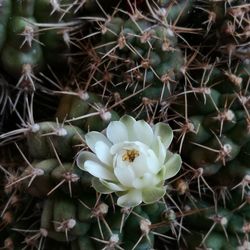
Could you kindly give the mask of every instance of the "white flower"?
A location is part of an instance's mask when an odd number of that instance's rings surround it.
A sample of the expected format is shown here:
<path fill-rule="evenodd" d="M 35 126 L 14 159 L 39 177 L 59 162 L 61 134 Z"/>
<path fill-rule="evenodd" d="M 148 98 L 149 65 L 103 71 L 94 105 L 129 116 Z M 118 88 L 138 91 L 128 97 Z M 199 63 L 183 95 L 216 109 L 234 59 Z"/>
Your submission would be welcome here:
<path fill-rule="evenodd" d="M 109 193 L 116 192 L 119 197 L 117 201 L 118 205 L 124 207 L 131 207 L 136 206 L 142 202 L 148 203 L 152 203 L 160 199 L 165 194 L 164 181 L 176 175 L 181 166 L 181 157 L 177 154 L 173 154 L 167 150 L 173 138 L 173 132 L 169 125 L 162 123 L 157 123 L 152 129 L 149 124 L 142 120 L 137 121 L 131 116 L 125 115 L 118 121 L 111 121 L 106 130 L 106 136 L 99 132 L 93 131 L 86 134 L 85 139 L 88 146 L 93 152 L 84 151 L 79 154 L 77 160 L 78 167 L 88 172 L 95 177 L 92 182 L 93 186 L 98 192 L 105 193 Z"/>

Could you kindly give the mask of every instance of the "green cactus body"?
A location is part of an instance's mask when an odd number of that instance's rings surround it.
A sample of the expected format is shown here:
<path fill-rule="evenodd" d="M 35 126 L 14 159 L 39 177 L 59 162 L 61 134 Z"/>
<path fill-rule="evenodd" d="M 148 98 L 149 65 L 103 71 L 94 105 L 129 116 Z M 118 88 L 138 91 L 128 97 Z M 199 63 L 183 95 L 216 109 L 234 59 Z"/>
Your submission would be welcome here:
<path fill-rule="evenodd" d="M 68 1 L 31 0 L 15 1 L 0 0 L 0 41 L 2 68 L 18 80 L 18 86 L 30 90 L 34 95 L 26 96 L 25 102 L 39 103 L 38 95 L 59 101 L 58 107 L 50 107 L 55 111 L 52 117 L 40 117 L 40 109 L 31 103 L 27 113 L 22 116 L 18 108 L 12 111 L 21 119 L 21 128 L 1 136 L 0 146 L 13 137 L 24 161 L 7 163 L 1 160 L 0 165 L 3 188 L 0 192 L 1 200 L 0 249 L 39 249 L 78 250 L 120 249 L 128 250 L 177 249 L 250 250 L 249 236 L 250 232 L 250 163 L 249 46 L 249 4 L 245 0 L 211 1 L 139 1 Z M 168 166 L 168 158 L 173 159 L 171 153 L 164 154 L 169 142 L 161 130 L 168 122 L 174 131 L 174 142 L 170 147 L 171 152 L 178 151 L 182 156 L 182 167 L 180 173 L 172 179 L 175 166 L 164 172 L 153 168 L 160 159 L 163 166 Z M 29 85 L 46 64 L 57 65 L 58 74 L 52 74 L 56 81 L 47 78 L 53 85 L 53 90 L 47 85 Z M 149 189 L 149 196 L 134 207 L 118 207 L 119 200 L 131 198 L 127 204 L 147 194 L 143 191 L 137 192 L 146 177 L 148 186 L 160 180 L 163 189 Z M 137 172 L 143 171 L 147 164 L 152 171 L 133 181 L 134 168 L 140 166 L 131 164 L 138 159 L 141 165 Z M 121 175 L 121 186 L 115 172 L 125 161 L 130 163 L 123 168 L 131 172 Z M 135 125 L 131 117 L 120 124 L 117 120 L 125 114 L 144 119 Z M 114 157 L 120 145 L 112 142 L 123 138 L 125 147 L 119 156 Z M 140 152 L 130 148 L 130 139 L 135 136 L 132 144 L 139 148 L 143 141 L 147 141 Z M 64 79 L 61 75 L 65 68 L 70 70 L 70 76 Z M 83 15 L 75 22 L 71 22 L 77 12 Z M 83 167 L 78 165 L 79 154 L 84 158 Z M 160 192 L 166 194 L 151 204 L 146 204 L 158 197 Z M 163 183 L 161 175 L 172 176 Z M 72 45 L 76 45 L 73 53 L 69 55 Z M 115 127 L 106 127 L 114 120 Z M 157 159 L 148 157 L 157 152 Z M 141 130 L 146 119 L 145 131 Z"/>
<path fill-rule="evenodd" d="M 71 250 L 83 250 L 87 249 L 92 250 L 96 250 L 96 249 L 93 244 L 91 240 L 90 240 L 88 236 L 82 236 L 77 238 L 79 239 L 71 243 Z"/>
<path fill-rule="evenodd" d="M 32 132 L 28 134 L 28 143 L 30 151 L 31 156 L 37 159 L 45 159 L 48 157 L 55 157 L 55 151 L 58 155 L 64 159 L 72 159 L 73 152 L 74 150 L 74 146 L 81 144 L 84 134 L 82 130 L 77 127 L 72 126 L 68 125 L 60 125 L 54 122 L 42 122 L 37 124 L 39 128 L 38 127 L 38 131 Z M 55 150 L 54 152 L 53 146 Z"/>
<path fill-rule="evenodd" d="M 43 1 L 38 0 L 34 1 L 26 0 L 20 1 L 14 0 L 10 1 L 4 0 L 1 3 L 0 12 L 1 16 L 0 21 L 0 29 L 1 33 L 0 44 L 1 53 L 0 55 L 2 68 L 13 78 L 17 80 L 16 86 L 22 90 L 34 92 L 36 89 L 37 76 L 40 71 L 45 71 L 45 65 L 57 66 L 59 71 L 60 66 L 66 70 L 65 65 L 67 62 L 66 53 L 69 53 L 70 37 L 65 34 L 68 32 L 67 22 L 72 22 L 76 15 L 71 11 L 67 11 L 66 7 L 70 7 L 71 1 Z"/>
<path fill-rule="evenodd" d="M 188 118 L 185 125 L 186 132 L 184 132 L 184 125 L 180 130 L 186 134 L 182 149 L 184 154 L 187 155 L 193 165 L 198 167 L 202 167 L 207 170 L 214 164 L 222 166 L 226 166 L 231 161 L 238 158 L 241 160 L 244 153 L 240 154 L 249 141 L 248 114 L 247 107 L 240 100 L 239 94 L 246 91 L 245 86 L 247 79 L 239 78 L 241 82 L 241 86 L 240 89 L 231 89 L 231 83 L 227 81 L 228 77 L 222 69 L 220 75 L 218 73 L 218 69 L 215 69 L 217 77 L 208 81 L 207 86 L 211 85 L 212 87 L 201 88 L 199 87 L 193 87 L 193 90 L 188 91 L 179 97 L 179 103 L 183 103 L 183 104 L 176 106 L 176 110 L 185 116 L 185 111 Z M 237 79 L 238 75 L 230 74 L 231 79 Z M 187 105 L 186 112 L 183 107 Z M 214 174 L 214 171 L 210 171 L 210 174 Z M 218 167 L 218 171 L 222 167 Z"/>
<path fill-rule="evenodd" d="M 109 92 L 118 93 L 123 99 L 133 95 L 133 98 L 129 98 L 129 104 L 125 106 L 129 110 L 138 106 L 146 99 L 158 102 L 172 95 L 176 87 L 178 81 L 181 75 L 181 69 L 184 63 L 182 53 L 177 44 L 177 39 L 173 30 L 165 23 L 156 25 L 143 17 L 133 17 L 125 19 L 117 16 L 113 16 L 101 25 L 102 28 L 100 37 L 94 48 L 89 48 L 96 56 L 89 62 L 89 67 L 97 67 L 93 73 L 92 80 L 89 87 L 95 91 L 101 92 L 99 86 L 102 88 L 102 96 Z"/>
<path fill-rule="evenodd" d="M 110 121 L 118 120 L 119 116 L 114 110 L 107 110 L 102 103 L 102 99 L 93 93 L 85 93 L 84 98 L 80 98 L 79 96 L 69 95 L 65 95 L 61 98 L 57 112 L 56 116 L 58 117 L 59 121 L 63 121 L 65 119 L 71 120 L 71 124 L 82 128 L 86 131 L 91 130 L 95 130 L 100 131 L 104 129 Z"/>
<path fill-rule="evenodd" d="M 2 64 L 4 69 L 11 75 L 17 78 L 24 76 L 24 82 L 29 83 L 31 79 L 33 70 L 37 72 L 42 69 L 43 63 L 42 49 L 40 44 L 36 42 L 38 37 L 37 36 L 37 28 L 33 24 L 36 20 L 32 17 L 34 9 L 34 4 L 29 1 L 24 1 L 17 3 L 13 2 L 13 9 L 10 18 L 6 24 L 7 34 L 6 41 L 3 47 L 3 51 L 1 57 Z M 30 86 L 30 89 L 35 89 L 35 86 Z"/>
<path fill-rule="evenodd" d="M 0 6 L 0 30 L 1 34 L 0 41 L 0 52 L 1 50 L 6 38 L 6 27 L 8 20 L 9 15 L 10 17 L 11 9 L 11 0 L 2 0 Z"/>

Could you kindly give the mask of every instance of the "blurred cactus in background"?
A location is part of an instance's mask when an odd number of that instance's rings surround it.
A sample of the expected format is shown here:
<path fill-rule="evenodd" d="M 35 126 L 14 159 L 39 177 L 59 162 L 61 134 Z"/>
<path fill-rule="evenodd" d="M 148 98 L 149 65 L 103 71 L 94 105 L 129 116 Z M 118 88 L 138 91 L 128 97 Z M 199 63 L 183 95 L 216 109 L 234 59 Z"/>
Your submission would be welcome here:
<path fill-rule="evenodd" d="M 109 0 L 21 0 L 1 0 L 0 5 L 0 104 L 0 178 L 1 182 L 0 197 L 0 249 L 65 249 L 78 250 L 119 249 L 130 250 L 171 249 L 189 249 L 238 250 L 249 249 L 250 220 L 249 216 L 250 108 L 249 86 L 250 82 L 250 4 L 243 0 L 204 1 L 138 0 L 113 1 Z"/>

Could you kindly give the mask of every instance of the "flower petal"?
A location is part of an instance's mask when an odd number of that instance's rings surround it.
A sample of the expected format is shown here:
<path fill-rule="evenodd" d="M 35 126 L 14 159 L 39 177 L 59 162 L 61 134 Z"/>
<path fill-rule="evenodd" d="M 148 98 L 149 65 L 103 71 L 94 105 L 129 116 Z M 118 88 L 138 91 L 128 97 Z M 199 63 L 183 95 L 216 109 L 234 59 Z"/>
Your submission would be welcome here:
<path fill-rule="evenodd" d="M 112 190 L 114 192 L 126 191 L 127 189 L 121 185 L 119 185 L 119 184 L 106 181 L 102 180 L 101 183 L 110 190 Z"/>
<path fill-rule="evenodd" d="M 94 152 L 95 152 L 95 144 L 99 141 L 101 141 L 106 144 L 109 148 L 111 147 L 111 143 L 110 142 L 106 137 L 106 136 L 99 132 L 95 131 L 92 131 L 88 133 L 85 136 L 85 140 L 90 149 Z"/>
<path fill-rule="evenodd" d="M 136 140 L 146 144 L 147 145 L 151 145 L 151 144 L 153 140 L 153 131 L 151 127 L 148 123 L 143 120 L 139 120 L 134 123 L 133 129 L 135 133 L 136 138 L 134 139 Z"/>
<path fill-rule="evenodd" d="M 159 184 L 160 180 L 156 175 L 149 173 L 145 173 L 143 177 L 139 178 L 136 178 L 133 182 L 133 187 L 137 189 L 142 189 L 147 188 L 151 186 L 157 186 L 155 185 Z"/>
<path fill-rule="evenodd" d="M 113 154 L 113 155 L 120 152 L 122 150 L 136 149 L 137 150 L 142 152 L 146 152 L 149 148 L 147 145 L 138 141 L 132 141 L 134 142 L 126 141 L 124 142 L 118 143 L 113 145 L 110 149 L 111 154 Z"/>
<path fill-rule="evenodd" d="M 151 172 L 155 174 L 157 174 L 159 171 L 161 167 L 161 165 L 159 163 L 158 159 L 155 154 L 152 150 L 148 150 L 147 160 L 147 164 L 148 168 L 150 171 Z"/>
<path fill-rule="evenodd" d="M 142 202 L 142 195 L 141 190 L 134 189 L 130 191 L 124 195 L 119 197 L 117 201 L 117 204 L 122 207 L 134 207 L 138 205 Z"/>
<path fill-rule="evenodd" d="M 139 153 L 141 154 L 137 157 L 135 159 L 132 163 L 131 166 L 130 166 L 135 175 L 135 177 L 140 177 L 144 175 L 146 171 L 147 172 L 148 172 L 147 163 L 147 158 L 145 154 Z"/>
<path fill-rule="evenodd" d="M 106 133 L 109 140 L 114 144 L 121 142 L 129 140 L 128 139 L 128 134 L 126 126 L 121 122 L 119 121 L 113 121 L 108 125 Z"/>
<path fill-rule="evenodd" d="M 130 140 L 130 141 L 135 139 L 134 126 L 134 125 L 136 121 L 134 118 L 128 115 L 125 115 L 121 117 L 120 120 L 126 127 L 128 132 L 128 140 Z"/>
<path fill-rule="evenodd" d="M 162 122 L 158 122 L 154 127 L 154 134 L 155 136 L 159 136 L 162 142 L 166 148 L 168 148 L 172 141 L 173 137 L 173 132 L 170 126 L 169 125 Z"/>
<path fill-rule="evenodd" d="M 99 141 L 95 144 L 94 148 L 95 150 L 95 152 L 99 160 L 108 166 L 112 166 L 112 155 L 110 153 L 110 149 L 107 144 L 106 145 L 103 141 Z"/>
<path fill-rule="evenodd" d="M 163 180 L 168 179 L 176 175 L 179 171 L 181 167 L 182 163 L 182 162 L 181 158 L 179 154 L 172 154 L 165 164 L 164 165 L 160 174 Z"/>
<path fill-rule="evenodd" d="M 153 203 L 157 201 L 165 195 L 166 191 L 167 190 L 163 187 L 150 187 L 152 188 L 144 189 L 142 191 L 142 198 L 143 202 L 148 203 Z"/>
<path fill-rule="evenodd" d="M 84 170 L 88 172 L 92 175 L 96 177 L 101 179 L 115 181 L 117 180 L 112 172 L 110 171 L 102 165 L 96 162 L 91 160 L 86 160 L 84 164 Z"/>
<path fill-rule="evenodd" d="M 98 163 L 100 163 L 99 159 L 96 156 L 96 155 L 91 152 L 85 151 L 83 151 L 79 153 L 76 159 L 76 161 L 77 165 L 80 169 L 85 170 L 84 168 L 84 164 L 87 160 L 96 161 Z"/>
<path fill-rule="evenodd" d="M 132 187 L 132 183 L 135 178 L 135 176 L 133 171 L 130 166 L 125 166 L 123 167 L 116 167 L 114 170 L 115 175 L 119 181 L 122 185 L 128 187 Z"/>
<path fill-rule="evenodd" d="M 155 138 L 153 143 L 151 147 L 155 153 L 158 159 L 160 165 L 162 166 L 164 164 L 166 156 L 167 150 L 163 143 L 162 144 L 161 140 L 159 136 L 156 138 Z"/>
<path fill-rule="evenodd" d="M 101 182 L 100 181 L 99 179 L 94 177 L 92 180 L 92 185 L 94 189 L 98 192 L 105 194 L 109 194 L 113 192 L 113 190 L 112 190 L 107 187 Z"/>

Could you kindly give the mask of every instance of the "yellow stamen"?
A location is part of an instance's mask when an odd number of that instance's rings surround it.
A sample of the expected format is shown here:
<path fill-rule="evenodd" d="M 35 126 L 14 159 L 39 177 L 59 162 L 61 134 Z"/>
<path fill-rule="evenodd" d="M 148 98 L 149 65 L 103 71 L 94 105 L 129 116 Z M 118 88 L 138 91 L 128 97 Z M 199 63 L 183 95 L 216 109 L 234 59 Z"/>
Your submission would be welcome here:
<path fill-rule="evenodd" d="M 123 154 L 122 159 L 124 161 L 126 161 L 133 162 L 135 158 L 139 156 L 139 151 L 138 151 L 134 149 L 130 150 L 125 150 L 127 151 Z"/>

